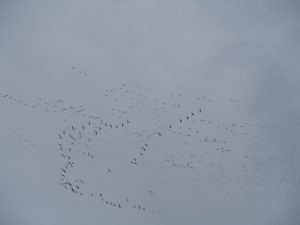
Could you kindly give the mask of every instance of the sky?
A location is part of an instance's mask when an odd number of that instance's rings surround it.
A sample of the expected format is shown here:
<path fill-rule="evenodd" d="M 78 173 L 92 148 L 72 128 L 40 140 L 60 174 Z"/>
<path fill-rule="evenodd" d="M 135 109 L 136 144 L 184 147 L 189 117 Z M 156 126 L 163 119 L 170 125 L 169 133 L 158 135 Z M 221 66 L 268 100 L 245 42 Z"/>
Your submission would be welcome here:
<path fill-rule="evenodd" d="M 10 225 L 28 224 L 32 225 L 101 224 L 115 225 L 122 224 L 190 224 L 298 225 L 300 221 L 298 210 L 300 206 L 300 181 L 299 168 L 300 102 L 300 40 L 300 4 L 294 0 L 270 0 L 188 1 L 168 0 L 111 1 L 77 0 L 29 1 L 0 0 L 0 223 Z"/>

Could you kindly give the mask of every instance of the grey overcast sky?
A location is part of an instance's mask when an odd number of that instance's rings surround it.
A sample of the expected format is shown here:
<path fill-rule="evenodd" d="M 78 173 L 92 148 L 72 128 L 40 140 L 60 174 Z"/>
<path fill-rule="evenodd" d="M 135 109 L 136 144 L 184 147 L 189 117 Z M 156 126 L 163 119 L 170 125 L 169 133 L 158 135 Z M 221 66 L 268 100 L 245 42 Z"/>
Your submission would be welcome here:
<path fill-rule="evenodd" d="M 155 0 L 104 1 L 100 0 L 24 0 L 0 0 L 0 225 L 94 225 L 98 224 L 113 225 L 201 225 L 300 225 L 300 219 L 300 113 L 300 2 L 295 0 L 205 0 L 201 1 Z"/>

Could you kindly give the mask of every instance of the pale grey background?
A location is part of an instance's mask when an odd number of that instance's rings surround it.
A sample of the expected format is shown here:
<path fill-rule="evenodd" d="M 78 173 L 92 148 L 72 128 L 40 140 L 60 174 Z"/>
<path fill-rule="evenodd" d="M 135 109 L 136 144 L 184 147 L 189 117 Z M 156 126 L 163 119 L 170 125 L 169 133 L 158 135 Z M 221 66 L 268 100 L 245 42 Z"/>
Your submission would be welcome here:
<path fill-rule="evenodd" d="M 240 137 L 235 143 L 233 157 L 228 158 L 226 164 L 230 173 L 227 182 L 219 181 L 209 182 L 210 173 L 198 181 L 214 191 L 207 193 L 202 190 L 180 192 L 171 185 L 162 187 L 163 201 L 170 211 L 179 211 L 177 217 L 155 218 L 128 210 L 116 211 L 88 199 L 80 199 L 63 190 L 57 183 L 57 175 L 61 163 L 57 151 L 57 134 L 59 123 L 66 117 L 31 110 L 0 96 L 0 224 L 13 225 L 122 224 L 191 224 L 300 225 L 300 185 L 300 146 L 300 104 L 299 100 L 300 92 L 300 5 L 298 1 L 284 0 L 176 1 L 137 0 L 133 1 L 96 1 L 88 0 L 16 1 L 0 0 L 0 92 L 34 103 L 39 97 L 50 100 L 62 98 L 70 105 L 83 105 L 93 113 L 101 116 L 107 113 L 107 108 L 101 102 L 105 88 L 119 87 L 122 83 L 151 87 L 155 96 L 162 99 L 174 92 L 194 97 L 205 95 L 215 100 L 209 115 L 222 121 L 230 121 L 238 118 L 258 124 L 254 131 L 262 140 L 251 144 Z M 239 150 L 258 157 L 274 157 L 274 161 L 252 176 L 250 186 L 244 187 L 243 173 L 238 173 L 234 165 L 239 163 L 240 158 L 235 156 Z M 267 123 L 285 128 L 285 134 L 279 133 L 274 129 L 257 129 L 258 125 Z M 29 146 L 15 136 L 13 131 L 37 142 L 39 147 Z M 179 194 L 187 205 L 181 208 L 173 203 Z M 185 97 L 186 110 L 190 110 L 194 103 Z M 71 69 L 73 65 L 89 74 L 85 76 Z M 239 104 L 232 105 L 227 99 L 232 97 L 239 100 Z M 233 196 L 215 189 L 235 190 Z M 126 188 L 134 193 L 135 184 L 131 184 Z M 260 179 L 265 180 L 262 185 L 255 183 Z M 148 180 L 149 185 L 156 186 L 155 182 Z M 138 114 L 137 119 L 149 116 Z M 120 177 L 120 183 L 127 181 Z"/>

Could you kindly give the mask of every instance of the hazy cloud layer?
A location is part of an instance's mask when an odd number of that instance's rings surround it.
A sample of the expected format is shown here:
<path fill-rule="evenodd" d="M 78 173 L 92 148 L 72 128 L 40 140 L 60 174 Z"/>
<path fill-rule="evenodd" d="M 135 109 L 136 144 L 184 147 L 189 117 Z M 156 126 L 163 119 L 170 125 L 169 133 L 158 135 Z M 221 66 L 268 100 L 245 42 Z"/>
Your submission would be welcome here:
<path fill-rule="evenodd" d="M 300 223 L 299 211 L 300 203 L 299 189 L 300 133 L 300 17 L 300 5 L 298 1 L 263 0 L 199 1 L 158 1 L 154 0 L 118 1 L 69 0 L 59 1 L 4 1 L 0 2 L 0 163 L 0 224 L 43 224 L 131 224 L 223 224 L 296 225 Z M 203 117 L 217 125 L 189 125 L 210 137 L 218 136 L 229 140 L 230 153 L 224 157 L 212 152 L 202 144 L 189 144 L 191 150 L 201 148 L 201 166 L 196 170 L 162 169 L 160 164 L 166 155 L 175 157 L 167 160 L 175 160 L 178 155 L 187 155 L 176 142 L 182 140 L 171 135 L 160 139 L 151 139 L 151 143 L 160 150 L 136 170 L 122 166 L 123 160 L 137 147 L 129 144 L 129 134 L 104 132 L 103 140 L 110 152 L 99 156 L 102 161 L 84 164 L 73 174 L 82 176 L 88 174 L 91 182 L 87 189 L 103 188 L 111 198 L 124 199 L 128 196 L 145 202 L 152 207 L 165 208 L 168 214 L 164 216 L 145 215 L 127 208 L 117 211 L 88 198 L 80 198 L 59 187 L 57 179 L 62 163 L 58 151 L 58 133 L 72 125 L 79 127 L 89 121 L 81 116 L 86 113 L 114 123 L 111 109 L 118 99 L 117 106 L 130 105 L 130 98 L 125 101 L 126 94 L 116 91 L 116 97 L 104 97 L 108 90 L 121 87 L 126 84 L 123 90 L 134 91 L 134 99 L 140 92 L 145 97 L 136 108 L 126 115 L 132 122 L 127 130 L 149 133 L 171 120 L 178 122 L 178 117 L 183 113 L 203 107 Z M 241 136 L 234 137 L 219 129 L 223 123 L 231 125 L 234 121 L 252 124 L 248 134 L 259 137 L 255 140 Z M 159 115 L 159 121 L 152 111 L 156 108 L 159 101 L 169 104 Z M 112 171 L 111 179 L 107 173 L 97 172 L 113 164 L 120 173 Z M 172 93 L 182 107 L 176 111 L 171 109 Z M 66 112 L 57 113 L 70 106 L 75 107 Z M 95 149 L 102 144 L 93 139 Z M 85 110 L 76 115 L 73 110 Z M 178 132 L 188 128 L 178 128 Z M 124 149 L 118 153 L 114 149 Z M 81 148 L 74 143 L 74 148 Z M 153 102 L 149 99 L 160 99 Z"/>

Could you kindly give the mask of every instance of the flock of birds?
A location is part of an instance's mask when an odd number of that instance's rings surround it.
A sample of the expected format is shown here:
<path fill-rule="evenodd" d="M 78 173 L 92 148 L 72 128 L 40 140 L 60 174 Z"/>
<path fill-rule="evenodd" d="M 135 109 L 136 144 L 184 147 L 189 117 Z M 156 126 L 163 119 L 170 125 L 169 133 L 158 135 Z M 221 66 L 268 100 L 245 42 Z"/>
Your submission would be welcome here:
<path fill-rule="evenodd" d="M 143 213 L 162 214 L 167 213 L 159 207 L 148 206 L 140 200 L 128 197 L 116 198 L 103 192 L 100 187 L 93 188 L 89 179 L 93 179 L 92 174 L 88 178 L 83 176 L 86 167 L 93 163 L 97 165 L 103 163 L 101 174 L 105 177 L 117 179 L 114 175 L 119 170 L 127 168 L 131 171 L 136 170 L 143 171 L 143 168 L 156 168 L 152 171 L 154 176 L 161 170 L 167 170 L 176 173 L 180 170 L 185 170 L 180 178 L 188 181 L 191 186 L 196 177 L 187 176 L 192 171 L 200 172 L 200 169 L 208 168 L 218 174 L 215 179 L 226 179 L 226 174 L 217 164 L 231 154 L 240 154 L 242 160 L 240 168 L 242 172 L 259 171 L 271 160 L 275 160 L 270 157 L 265 159 L 256 157 L 243 152 L 237 152 L 232 147 L 233 142 L 242 138 L 247 138 L 254 141 L 259 137 L 255 134 L 255 130 L 264 127 L 248 122 L 234 122 L 228 123 L 212 119 L 209 110 L 214 101 L 206 96 L 199 96 L 185 103 L 182 93 L 173 93 L 165 99 L 156 98 L 150 87 L 144 87 L 140 85 L 130 86 L 124 83 L 118 87 L 106 90 L 102 97 L 105 110 L 100 113 L 88 113 L 87 109 L 81 105 L 79 106 L 69 105 L 62 99 L 51 101 L 39 98 L 35 101 L 26 101 L 6 93 L 0 93 L 0 97 L 34 110 L 38 109 L 47 113 L 68 113 L 59 126 L 57 137 L 57 150 L 62 162 L 59 175 L 59 185 L 73 194 L 98 200 L 106 206 L 118 209 L 129 208 Z M 227 103 L 238 104 L 239 100 L 230 97 Z M 117 162 L 113 164 L 114 156 L 121 154 Z M 30 145 L 35 146 L 34 141 L 25 139 Z M 79 70 L 80 75 L 88 76 L 86 72 Z M 151 196 L 154 196 L 155 190 L 148 190 Z M 17 137 L 23 138 L 23 136 L 14 132 Z M 256 166 L 249 166 L 250 162 L 254 162 Z M 72 70 L 77 70 L 73 65 Z M 165 179 L 166 183 L 168 179 L 166 175 Z M 219 160 L 213 161 L 214 157 Z"/>

